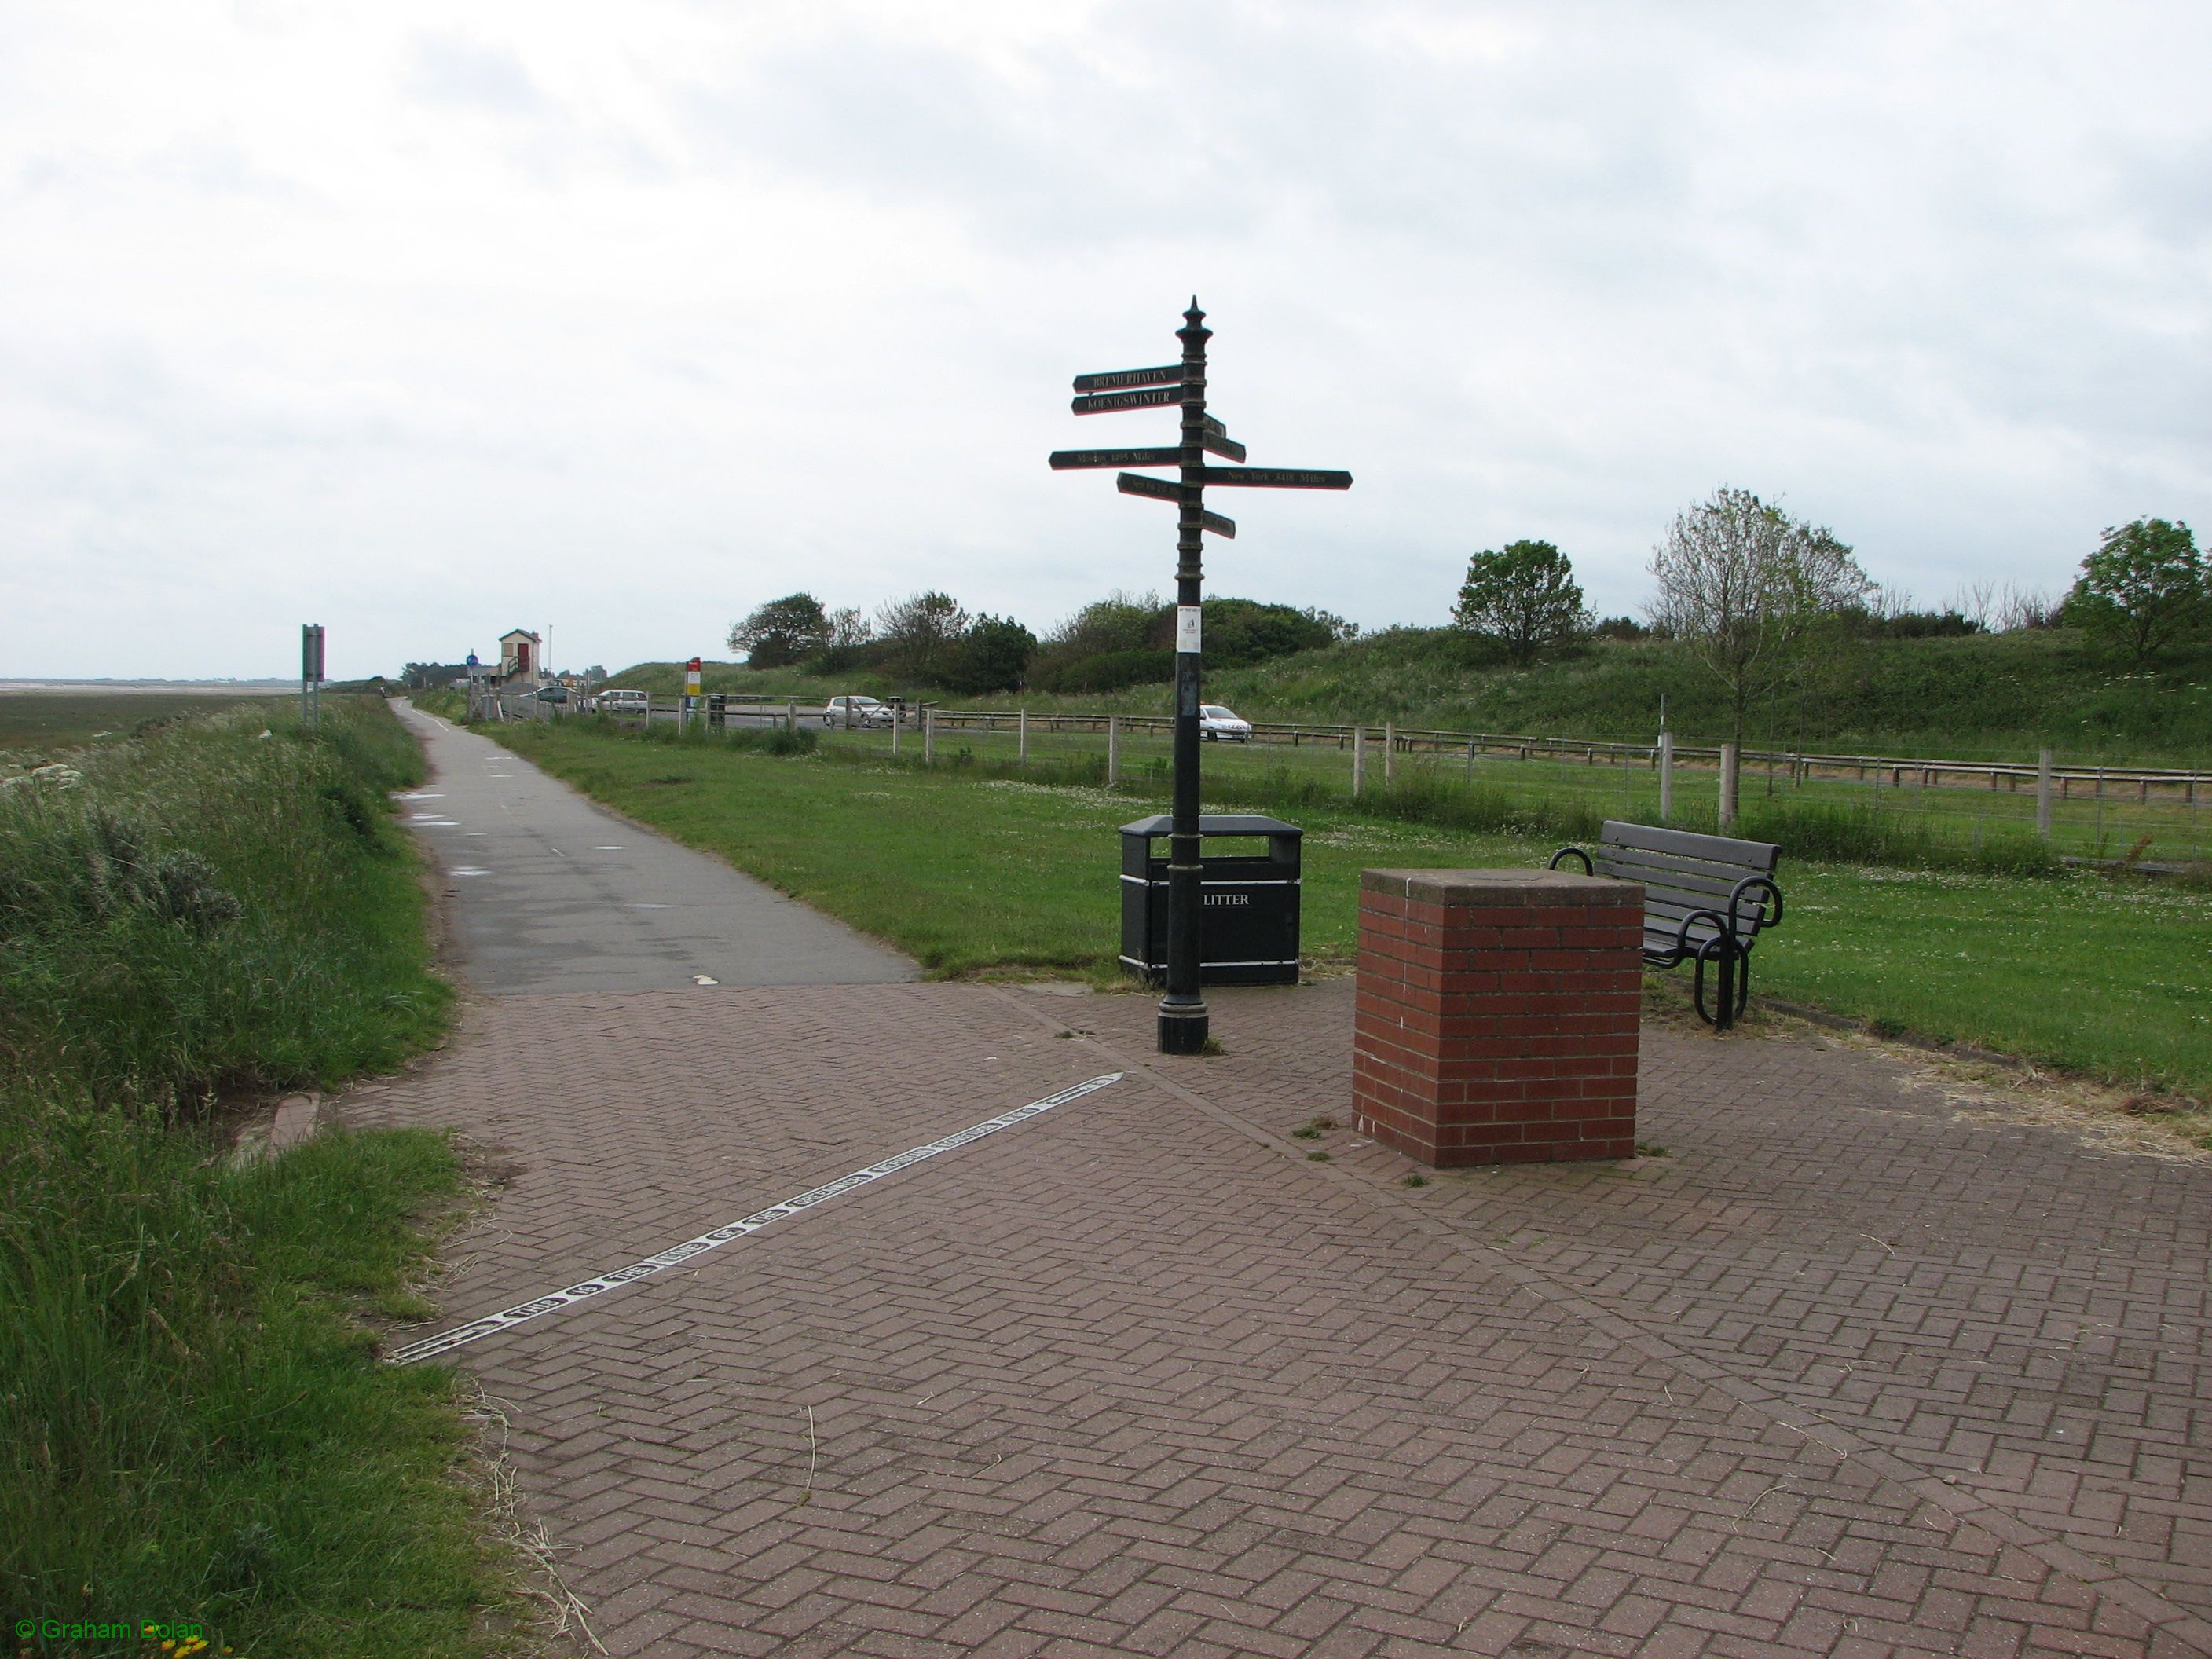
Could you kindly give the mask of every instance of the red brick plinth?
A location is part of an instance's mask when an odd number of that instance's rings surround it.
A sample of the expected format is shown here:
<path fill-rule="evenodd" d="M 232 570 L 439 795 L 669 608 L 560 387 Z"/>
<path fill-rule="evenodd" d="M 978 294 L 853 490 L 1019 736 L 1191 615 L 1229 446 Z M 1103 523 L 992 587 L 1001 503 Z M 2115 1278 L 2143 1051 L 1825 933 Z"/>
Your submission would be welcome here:
<path fill-rule="evenodd" d="M 1562 872 L 1521 870 L 1367 870 L 1362 874 L 1356 1002 L 1353 1108 L 1360 1131 L 1434 1166 L 1632 1157 L 1634 1153 L 1643 902 L 1640 884 Z"/>

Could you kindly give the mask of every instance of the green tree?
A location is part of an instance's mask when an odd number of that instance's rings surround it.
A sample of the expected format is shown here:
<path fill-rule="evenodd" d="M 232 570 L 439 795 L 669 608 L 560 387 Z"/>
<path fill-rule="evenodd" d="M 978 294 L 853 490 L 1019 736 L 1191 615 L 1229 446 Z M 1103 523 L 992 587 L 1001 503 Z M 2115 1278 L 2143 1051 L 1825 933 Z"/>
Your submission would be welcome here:
<path fill-rule="evenodd" d="M 1055 662 L 1071 662 L 1095 655 L 1145 648 L 1153 623 L 1165 608 L 1158 592 L 1133 593 L 1119 589 L 1103 599 L 1089 603 L 1050 631 L 1041 649 Z"/>
<path fill-rule="evenodd" d="M 2082 560 L 2082 574 L 2067 603 L 2066 617 L 2125 650 L 2137 665 L 2203 621 L 2206 608 L 2207 574 L 2189 526 L 2152 517 L 2104 531 L 2099 549 Z"/>
<path fill-rule="evenodd" d="M 788 665 L 823 649 L 829 641 L 829 624 L 822 603 L 809 593 L 799 592 L 759 605 L 743 621 L 732 626 L 728 637 L 729 649 L 744 652 L 750 665 L 758 669 Z"/>
<path fill-rule="evenodd" d="M 827 611 L 823 647 L 808 663 L 811 672 L 836 673 L 848 672 L 868 662 L 873 653 L 874 631 L 870 621 L 855 607 L 842 607 Z"/>
<path fill-rule="evenodd" d="M 1212 667 L 1243 666 L 1330 645 L 1343 636 L 1339 629 L 1351 626 L 1325 613 L 1236 598 L 1205 599 L 1202 609 L 1203 644 L 1206 663 Z M 1170 606 L 1164 611 L 1153 641 L 1158 645 L 1172 645 L 1174 611 Z"/>
<path fill-rule="evenodd" d="M 1811 640 L 1868 598 L 1875 587 L 1846 546 L 1826 529 L 1796 520 L 1749 491 L 1724 486 L 1675 519 L 1650 566 L 1659 588 L 1648 611 L 1655 627 L 1682 641 L 1727 690 L 1732 740 L 1741 743 L 1749 705 L 1786 683 Z"/>
<path fill-rule="evenodd" d="M 1528 666 L 1546 653 L 1571 641 L 1588 629 L 1590 620 L 1581 586 L 1574 579 L 1570 562 L 1555 545 L 1545 541 L 1522 539 L 1474 555 L 1454 611 L 1455 625 L 1500 648 L 1516 665 Z"/>
<path fill-rule="evenodd" d="M 944 677 L 952 690 L 981 694 L 1015 689 L 1023 684 L 1028 664 L 1037 650 L 1037 642 L 1031 632 L 1011 617 L 997 617 L 986 614 L 978 617 L 951 651 Z"/>
<path fill-rule="evenodd" d="M 954 647 L 969 629 L 969 615 L 948 594 L 933 590 L 887 604 L 878 610 L 877 631 L 893 668 L 923 679 L 943 680 Z"/>

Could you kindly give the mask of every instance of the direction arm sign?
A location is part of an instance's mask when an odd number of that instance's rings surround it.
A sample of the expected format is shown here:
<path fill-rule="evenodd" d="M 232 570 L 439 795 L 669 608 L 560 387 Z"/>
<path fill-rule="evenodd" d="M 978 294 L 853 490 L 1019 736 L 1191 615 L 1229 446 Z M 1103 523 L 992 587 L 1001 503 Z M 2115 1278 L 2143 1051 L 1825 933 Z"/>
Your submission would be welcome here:
<path fill-rule="evenodd" d="M 1350 489 L 1353 478 L 1348 471 L 1329 470 L 1254 467 L 1206 467 L 1200 468 L 1197 482 L 1206 485 L 1333 489 Z"/>
<path fill-rule="evenodd" d="M 1180 363 L 1152 368 L 1082 374 L 1074 378 L 1072 388 L 1078 392 L 1091 393 L 1151 386 L 1180 386 L 1184 381 L 1184 367 Z"/>
<path fill-rule="evenodd" d="M 1125 472 L 1117 476 L 1117 488 L 1123 493 L 1182 504 L 1187 501 L 1188 487 L 1175 482 Z M 1234 538 L 1237 533 L 1235 522 L 1224 515 L 1201 509 L 1201 529 L 1228 538 Z"/>
<path fill-rule="evenodd" d="M 1158 388 L 1075 397 L 1071 403 L 1072 410 L 1077 415 L 1180 404 L 1183 394 L 1176 387 Z"/>
<path fill-rule="evenodd" d="M 1139 474 L 1123 472 L 1117 476 L 1117 489 L 1122 493 L 1182 503 L 1186 498 L 1186 486 L 1176 482 L 1155 478 Z"/>
<path fill-rule="evenodd" d="M 1243 444 L 1229 438 L 1224 434 L 1208 429 L 1201 434 L 1201 444 L 1206 452 L 1240 463 L 1247 459 L 1247 449 Z"/>
<path fill-rule="evenodd" d="M 1082 451 L 1053 451 L 1048 462 L 1054 470 L 1144 466 L 1170 466 L 1181 465 L 1182 452 L 1175 447 Z"/>

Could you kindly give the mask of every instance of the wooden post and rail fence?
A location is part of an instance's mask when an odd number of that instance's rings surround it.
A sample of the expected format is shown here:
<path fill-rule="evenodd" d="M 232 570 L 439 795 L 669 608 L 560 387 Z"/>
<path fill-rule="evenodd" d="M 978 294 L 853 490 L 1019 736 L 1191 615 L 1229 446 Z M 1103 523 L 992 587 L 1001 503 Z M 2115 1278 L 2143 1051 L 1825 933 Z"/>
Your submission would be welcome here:
<path fill-rule="evenodd" d="M 1948 759 L 1684 744 L 1668 732 L 1650 744 L 1454 730 L 1318 722 L 1253 722 L 1250 745 L 1336 750 L 1348 756 L 1352 795 L 1363 794 L 1368 784 L 1370 746 L 1380 740 L 1383 785 L 1396 782 L 1399 757 L 1449 755 L 1462 761 L 1470 777 L 1482 757 L 1650 769 L 1657 775 L 1661 819 L 1672 817 L 1676 769 L 1718 771 L 1720 823 L 1735 821 L 1741 774 L 1748 766 L 1796 785 L 1818 780 L 1867 782 L 1895 789 L 1980 787 L 1994 793 L 2034 792 L 2037 834 L 2050 836 L 2053 804 L 2077 798 L 2194 807 L 2212 798 L 2212 771 L 2157 767 L 2058 765 L 2047 748 L 2032 760 Z M 1109 782 L 1119 782 L 1124 742 L 1130 737 L 1172 735 L 1171 716 L 1057 710 L 950 708 L 923 702 L 902 706 L 888 735 L 896 755 L 902 726 L 919 727 L 925 763 L 934 763 L 939 738 L 954 732 L 1009 735 L 1022 762 L 1030 759 L 1035 735 L 1096 735 L 1105 741 Z M 825 708 L 789 698 L 723 696 L 720 712 L 734 725 L 837 725 Z M 524 696 L 486 693 L 471 696 L 471 716 L 493 720 L 555 718 L 580 709 Z M 645 708 L 595 711 L 618 720 L 671 720 L 679 727 L 708 717 L 707 699 L 654 696 Z"/>

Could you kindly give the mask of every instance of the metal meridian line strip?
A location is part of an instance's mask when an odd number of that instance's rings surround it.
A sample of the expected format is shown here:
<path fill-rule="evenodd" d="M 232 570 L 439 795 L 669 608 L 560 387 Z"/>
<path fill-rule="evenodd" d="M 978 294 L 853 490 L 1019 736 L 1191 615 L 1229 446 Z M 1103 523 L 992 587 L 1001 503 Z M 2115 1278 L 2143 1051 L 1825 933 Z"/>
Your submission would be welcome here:
<path fill-rule="evenodd" d="M 408 1364 L 443 1353 L 648 1277 L 909 1167 L 994 1133 L 1120 1081 L 1124 1074 L 1119 1072 L 1096 1077 L 1043 1099 L 1019 1107 L 930 1143 L 901 1153 L 678 1244 L 629 1266 L 587 1279 L 395 1350 L 384 1358 L 392 1364 Z"/>

